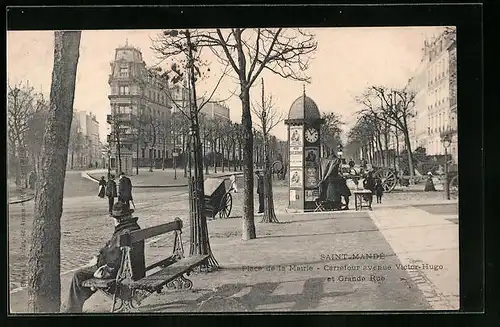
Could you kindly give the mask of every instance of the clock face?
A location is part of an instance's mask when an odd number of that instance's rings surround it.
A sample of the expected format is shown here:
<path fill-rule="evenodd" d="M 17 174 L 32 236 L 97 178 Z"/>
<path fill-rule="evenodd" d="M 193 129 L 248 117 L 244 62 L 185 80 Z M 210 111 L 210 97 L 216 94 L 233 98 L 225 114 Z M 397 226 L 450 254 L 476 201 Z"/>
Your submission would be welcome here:
<path fill-rule="evenodd" d="M 310 143 L 314 143 L 318 140 L 319 136 L 319 133 L 317 129 L 313 128 L 308 128 L 305 133 L 305 139 Z"/>

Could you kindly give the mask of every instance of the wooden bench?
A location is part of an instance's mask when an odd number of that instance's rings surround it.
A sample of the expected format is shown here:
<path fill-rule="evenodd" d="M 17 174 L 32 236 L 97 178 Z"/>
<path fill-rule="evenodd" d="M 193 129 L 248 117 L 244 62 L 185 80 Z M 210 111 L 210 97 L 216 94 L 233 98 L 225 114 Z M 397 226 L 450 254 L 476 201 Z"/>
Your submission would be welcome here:
<path fill-rule="evenodd" d="M 111 312 L 128 312 L 138 308 L 142 300 L 154 293 L 161 293 L 165 285 L 168 289 L 187 290 L 192 288 L 193 282 L 183 275 L 189 276 L 194 269 L 207 261 L 210 255 L 204 255 L 184 257 L 184 253 L 181 236 L 183 224 L 181 219 L 175 217 L 174 221 L 160 225 L 131 232 L 120 236 L 121 262 L 116 278 L 110 279 L 102 279 L 94 278 L 84 281 L 82 285 L 88 287 L 99 290 L 114 300 L 111 308 Z M 168 233 L 172 231 L 175 235 L 173 248 L 173 252 L 165 258 L 146 267 L 146 276 L 141 279 L 134 281 L 132 278 L 132 270 L 130 254 L 131 250 L 133 244 L 161 235 Z M 151 274 L 147 273 L 156 268 L 161 269 Z"/>
<path fill-rule="evenodd" d="M 373 193 L 369 190 L 364 189 L 362 190 L 355 190 L 353 191 L 355 202 L 355 209 L 356 211 L 361 210 L 364 208 L 366 208 L 370 210 L 372 210 L 371 206 L 369 201 L 365 200 L 365 197 L 371 197 Z"/>

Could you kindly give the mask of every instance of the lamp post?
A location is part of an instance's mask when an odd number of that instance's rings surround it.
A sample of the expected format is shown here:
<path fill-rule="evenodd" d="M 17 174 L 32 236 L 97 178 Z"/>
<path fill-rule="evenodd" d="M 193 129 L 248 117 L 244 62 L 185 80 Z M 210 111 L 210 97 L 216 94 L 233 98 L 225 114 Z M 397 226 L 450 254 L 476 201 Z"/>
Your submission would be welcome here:
<path fill-rule="evenodd" d="M 444 166 L 445 172 L 445 181 L 444 185 L 446 194 L 446 200 L 450 200 L 449 178 L 448 165 L 448 152 L 447 150 L 451 143 L 449 136 L 445 135 L 442 140 L 444 149 L 445 151 L 445 162 Z"/>

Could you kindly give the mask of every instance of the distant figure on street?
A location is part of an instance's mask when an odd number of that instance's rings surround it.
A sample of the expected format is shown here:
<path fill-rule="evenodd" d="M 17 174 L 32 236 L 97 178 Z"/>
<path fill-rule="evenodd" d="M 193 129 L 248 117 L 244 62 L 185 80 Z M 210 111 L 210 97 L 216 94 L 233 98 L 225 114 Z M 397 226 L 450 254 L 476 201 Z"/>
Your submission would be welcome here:
<path fill-rule="evenodd" d="M 354 168 L 355 164 L 354 160 L 353 159 L 352 157 L 349 162 L 348 163 L 348 164 L 350 168 Z"/>
<path fill-rule="evenodd" d="M 366 195 L 365 198 L 367 199 L 369 206 L 370 210 L 371 208 L 371 207 L 373 199 L 373 195 L 375 192 L 375 181 L 373 177 L 372 171 L 368 171 L 367 175 L 363 182 L 363 185 L 364 189 L 372 191 L 370 195 Z"/>
<path fill-rule="evenodd" d="M 436 191 L 433 181 L 433 176 L 431 172 L 428 172 L 428 176 L 426 181 L 424 190 L 425 192 L 429 192 Z"/>
<path fill-rule="evenodd" d="M 112 214 L 112 210 L 114 202 L 114 200 L 117 196 L 117 188 L 116 184 L 114 180 L 115 176 L 114 175 L 110 175 L 106 185 L 106 195 L 108 198 L 108 210 L 110 215 Z"/>
<path fill-rule="evenodd" d="M 384 189 L 382 183 L 382 181 L 378 178 L 377 177 L 375 187 L 375 191 L 377 203 L 381 204 L 382 203 L 381 200 L 383 195 Z"/>
<path fill-rule="evenodd" d="M 259 206 L 258 213 L 263 213 L 264 211 L 264 176 L 257 171 L 255 173 L 257 177 L 257 191 L 259 199 Z"/>
<path fill-rule="evenodd" d="M 132 217 L 133 210 L 132 210 L 122 203 L 118 202 L 113 206 L 112 216 L 114 220 L 115 228 L 112 237 L 93 259 L 84 267 L 76 271 L 72 279 L 67 302 L 66 307 L 62 312 L 69 313 L 81 313 L 86 300 L 94 294 L 95 290 L 82 286 L 83 282 L 89 279 L 96 278 L 101 278 L 106 279 L 111 278 L 115 278 L 120 267 L 121 261 L 121 251 L 119 245 L 120 235 L 141 229 L 137 223 L 138 217 Z M 131 254 L 132 277 L 134 281 L 143 278 L 145 274 L 144 242 L 139 242 L 134 244 L 131 250 Z"/>
<path fill-rule="evenodd" d="M 133 201 L 132 192 L 132 185 L 131 180 L 127 177 L 126 177 L 124 172 L 121 172 L 120 175 L 118 186 L 118 201 L 122 202 L 128 205 L 129 209 L 130 207 L 130 201 Z"/>
<path fill-rule="evenodd" d="M 232 174 L 230 178 L 231 186 L 230 184 L 230 189 L 232 189 L 234 193 L 238 193 L 238 191 L 236 181 L 236 177 L 233 173 L 233 176 Z"/>
<path fill-rule="evenodd" d="M 340 193 L 342 197 L 344 200 L 345 204 L 342 210 L 349 210 L 349 197 L 351 196 L 351 192 L 347 184 L 346 178 L 342 177 L 341 176 L 339 180 L 340 182 Z"/>
<path fill-rule="evenodd" d="M 106 184 L 107 184 L 104 176 L 103 175 L 99 181 L 99 190 L 98 195 L 100 198 L 104 198 L 105 196 L 105 192 Z"/>

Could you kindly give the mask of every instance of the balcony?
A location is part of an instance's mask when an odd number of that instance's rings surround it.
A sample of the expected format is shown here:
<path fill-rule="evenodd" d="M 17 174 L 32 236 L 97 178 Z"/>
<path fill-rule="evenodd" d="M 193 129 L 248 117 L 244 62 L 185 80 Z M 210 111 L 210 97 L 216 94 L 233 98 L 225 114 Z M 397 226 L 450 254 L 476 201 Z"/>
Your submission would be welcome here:
<path fill-rule="evenodd" d="M 113 119 L 117 119 L 115 120 L 120 123 L 124 123 L 134 121 L 136 117 L 133 114 L 129 113 L 119 113 L 121 114 L 116 114 L 112 115 L 112 114 L 107 115 L 107 122 L 108 124 L 112 124 L 113 123 Z"/>
<path fill-rule="evenodd" d="M 136 142 L 137 138 L 137 136 L 132 134 L 122 134 L 124 135 L 120 135 L 120 143 L 125 145 L 126 144 L 132 144 Z M 108 144 L 116 144 L 115 135 L 112 135 L 108 134 L 107 136 L 107 140 Z"/>

